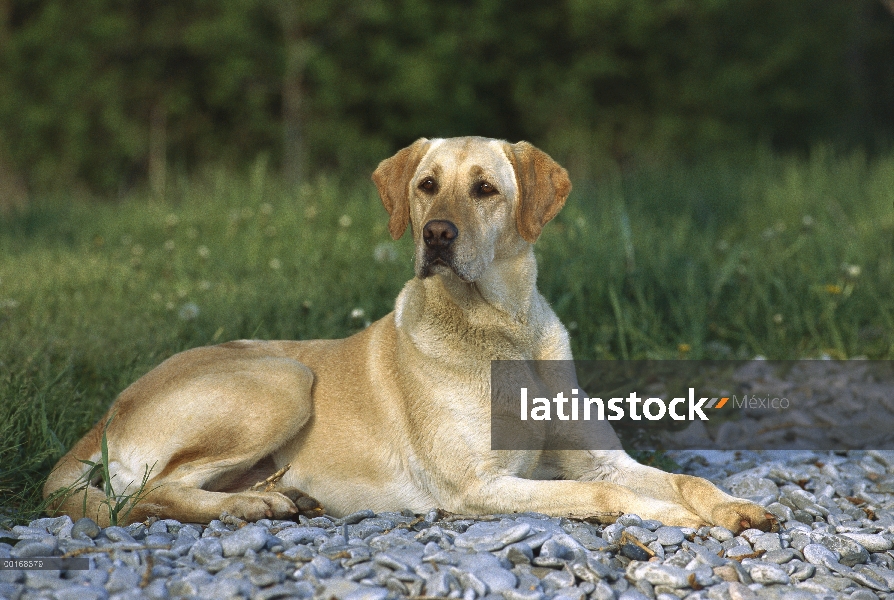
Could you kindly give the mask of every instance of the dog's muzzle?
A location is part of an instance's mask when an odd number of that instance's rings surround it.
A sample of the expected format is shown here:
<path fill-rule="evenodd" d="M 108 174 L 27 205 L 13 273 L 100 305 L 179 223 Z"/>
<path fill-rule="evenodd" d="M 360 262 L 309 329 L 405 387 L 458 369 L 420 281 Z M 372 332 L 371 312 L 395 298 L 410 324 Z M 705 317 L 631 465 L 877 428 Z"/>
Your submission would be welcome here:
<path fill-rule="evenodd" d="M 459 234 L 457 227 L 452 222 L 445 220 L 431 220 L 423 227 L 423 240 L 425 244 L 424 259 L 420 274 L 423 279 L 431 274 L 431 268 L 436 265 L 443 265 L 455 271 L 452 246 Z"/>

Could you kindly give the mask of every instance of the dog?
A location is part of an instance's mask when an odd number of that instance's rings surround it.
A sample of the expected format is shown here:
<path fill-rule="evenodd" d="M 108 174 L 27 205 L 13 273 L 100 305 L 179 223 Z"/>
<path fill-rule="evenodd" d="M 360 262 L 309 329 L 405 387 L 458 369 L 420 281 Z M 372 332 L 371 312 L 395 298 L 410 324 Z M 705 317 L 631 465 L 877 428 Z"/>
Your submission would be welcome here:
<path fill-rule="evenodd" d="M 625 453 L 609 424 L 601 422 L 602 451 L 492 450 L 490 442 L 490 364 L 495 359 L 572 360 L 568 332 L 536 287 L 537 267 L 532 245 L 563 206 L 572 188 L 566 171 L 547 154 L 528 143 L 467 137 L 419 140 L 379 164 L 372 177 L 389 216 L 388 230 L 396 240 L 410 227 L 415 247 L 415 275 L 398 295 L 394 311 L 353 336 L 340 340 L 288 341 L 236 341 L 189 350 L 173 356 L 124 390 L 101 421 L 58 462 L 43 490 L 56 512 L 110 522 L 98 476 L 80 494 L 60 494 L 91 475 L 86 461 L 98 463 L 105 433 L 110 477 L 132 493 L 149 470 L 143 498 L 129 509 L 125 522 L 143 521 L 150 516 L 206 523 L 225 513 L 246 520 L 293 518 L 297 513 L 323 513 L 339 516 L 366 508 L 376 511 L 413 510 L 419 514 L 433 507 L 460 514 L 488 514 L 530 511 L 552 515 L 632 514 L 678 526 L 721 525 L 732 531 L 775 528 L 775 518 L 759 505 L 728 495 L 703 478 L 664 472 L 638 463 Z M 274 490 L 249 489 L 253 483 L 290 464 Z"/>

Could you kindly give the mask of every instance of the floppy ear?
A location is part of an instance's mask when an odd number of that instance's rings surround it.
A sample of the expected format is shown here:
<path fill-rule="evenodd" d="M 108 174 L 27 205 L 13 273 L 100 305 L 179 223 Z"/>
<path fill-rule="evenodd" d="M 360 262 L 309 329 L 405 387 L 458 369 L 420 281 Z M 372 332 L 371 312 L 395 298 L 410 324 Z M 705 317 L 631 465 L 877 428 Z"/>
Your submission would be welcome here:
<path fill-rule="evenodd" d="M 531 244 L 536 241 L 546 223 L 553 219 L 563 206 L 571 190 L 571 184 L 566 170 L 559 165 L 548 155 L 527 142 L 522 141 L 515 144 L 506 144 L 505 150 L 515 172 L 519 188 L 516 218 L 517 228 L 522 238 Z"/>
<path fill-rule="evenodd" d="M 421 138 L 411 145 L 401 150 L 393 156 L 382 161 L 372 175 L 372 179 L 377 187 L 380 196 L 384 206 L 390 215 L 389 230 L 393 239 L 397 240 L 402 236 L 409 222 L 409 183 L 417 168 L 428 146 L 429 140 L 425 138 Z"/>

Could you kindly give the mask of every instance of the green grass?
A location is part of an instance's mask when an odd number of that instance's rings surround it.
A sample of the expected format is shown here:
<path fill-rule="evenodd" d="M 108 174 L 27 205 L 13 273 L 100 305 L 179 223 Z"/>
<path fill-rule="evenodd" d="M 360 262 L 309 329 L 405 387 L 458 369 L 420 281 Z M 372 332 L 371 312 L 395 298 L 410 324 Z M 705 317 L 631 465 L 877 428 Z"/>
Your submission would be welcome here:
<path fill-rule="evenodd" d="M 394 243 L 387 234 L 385 212 L 365 175 L 345 182 L 326 178 L 293 190 L 284 186 L 259 163 L 247 177 L 215 171 L 175 183 L 164 202 L 138 192 L 114 205 L 67 197 L 37 201 L 21 213 L 0 216 L 0 506 L 13 507 L 16 519 L 31 516 L 43 478 L 57 458 L 93 425 L 123 388 L 171 354 L 190 347 L 246 337 L 303 339 L 347 336 L 390 311 L 401 285 L 412 276 L 412 245 L 408 237 Z M 540 266 L 540 288 L 571 331 L 575 355 L 580 358 L 724 358 L 763 355 L 773 358 L 846 357 L 893 358 L 894 350 L 894 155 L 867 162 L 862 156 L 839 157 L 820 149 L 808 160 L 758 153 L 739 161 L 714 159 L 697 165 L 636 173 L 613 181 L 578 183 L 564 211 L 545 230 L 536 248 Z"/>

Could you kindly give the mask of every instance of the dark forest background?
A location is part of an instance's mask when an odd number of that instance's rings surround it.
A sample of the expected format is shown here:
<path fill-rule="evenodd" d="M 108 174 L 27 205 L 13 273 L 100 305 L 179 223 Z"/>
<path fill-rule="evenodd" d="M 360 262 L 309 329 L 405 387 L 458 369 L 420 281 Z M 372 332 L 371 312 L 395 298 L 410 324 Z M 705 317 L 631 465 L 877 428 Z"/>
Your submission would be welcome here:
<path fill-rule="evenodd" d="M 644 3 L 619 0 L 450 0 L 435 2 L 419 0 L 258 0 L 137 2 L 132 0 L 0 0 L 0 205 L 50 189 L 76 189 L 113 197 L 145 184 L 160 188 L 171 172 L 189 173 L 206 164 L 242 169 L 263 154 L 293 182 L 315 172 L 365 169 L 417 137 L 472 134 L 533 141 L 569 166 L 578 179 L 596 175 L 600 169 L 665 163 L 758 145 L 801 153 L 820 143 L 873 152 L 889 149 L 894 135 L 894 4 L 889 0 L 652 0 Z"/>

